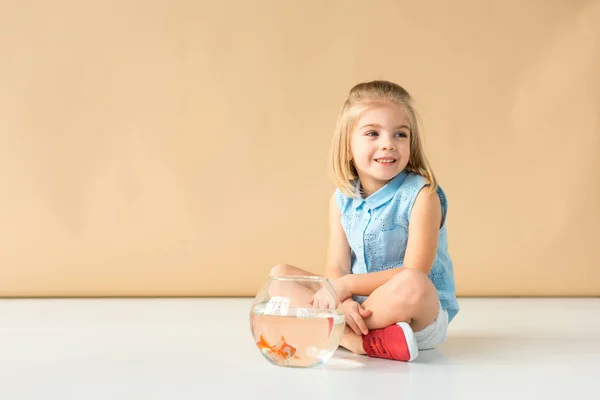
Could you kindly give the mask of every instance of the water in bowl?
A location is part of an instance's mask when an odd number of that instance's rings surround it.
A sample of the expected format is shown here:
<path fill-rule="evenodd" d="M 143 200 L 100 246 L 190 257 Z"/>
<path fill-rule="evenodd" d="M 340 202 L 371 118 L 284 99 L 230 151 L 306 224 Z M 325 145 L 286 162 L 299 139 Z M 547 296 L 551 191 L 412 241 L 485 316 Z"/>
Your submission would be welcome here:
<path fill-rule="evenodd" d="M 267 304 L 258 304 L 251 310 L 251 326 L 255 341 L 265 358 L 276 365 L 290 367 L 313 367 L 321 365 L 331 358 L 338 347 L 344 332 L 344 315 L 334 310 L 325 310 L 310 308 L 295 308 L 273 309 Z"/>

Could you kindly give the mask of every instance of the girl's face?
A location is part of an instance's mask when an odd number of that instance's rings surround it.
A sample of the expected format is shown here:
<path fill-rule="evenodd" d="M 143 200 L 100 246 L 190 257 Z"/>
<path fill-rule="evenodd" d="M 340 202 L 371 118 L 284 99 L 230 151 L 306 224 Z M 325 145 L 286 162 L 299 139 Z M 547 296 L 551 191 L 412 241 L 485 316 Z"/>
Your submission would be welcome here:
<path fill-rule="evenodd" d="M 410 137 L 411 133 L 409 121 L 403 108 L 399 105 L 391 103 L 385 103 L 371 107 L 364 112 L 358 120 L 350 138 L 351 156 L 358 173 L 362 189 L 370 195 L 378 190 L 403 170 L 409 161 L 410 149 Z"/>

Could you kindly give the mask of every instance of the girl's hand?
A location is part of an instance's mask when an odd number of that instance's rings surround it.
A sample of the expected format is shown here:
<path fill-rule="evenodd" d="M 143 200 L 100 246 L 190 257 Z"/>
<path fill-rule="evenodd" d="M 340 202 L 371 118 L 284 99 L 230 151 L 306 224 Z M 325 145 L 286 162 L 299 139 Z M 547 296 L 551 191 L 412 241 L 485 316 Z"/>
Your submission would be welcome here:
<path fill-rule="evenodd" d="M 337 301 L 331 296 L 331 292 L 324 287 L 315 293 L 309 300 L 309 304 L 316 308 L 321 309 L 333 309 L 337 308 L 335 304 L 330 303 Z"/>
<path fill-rule="evenodd" d="M 358 335 L 367 335 L 369 331 L 364 320 L 371 315 L 371 311 L 366 309 L 360 304 L 351 298 L 349 298 L 342 303 L 342 307 L 347 325 Z"/>
<path fill-rule="evenodd" d="M 330 304 L 331 300 L 330 292 L 328 292 L 327 288 L 322 288 L 311 297 L 308 303 L 318 308 L 326 309 L 331 308 L 337 308 L 337 305 L 340 304 L 347 299 L 352 297 L 346 276 L 344 276 L 339 278 L 332 281 L 332 285 L 336 293 L 336 304 Z"/>

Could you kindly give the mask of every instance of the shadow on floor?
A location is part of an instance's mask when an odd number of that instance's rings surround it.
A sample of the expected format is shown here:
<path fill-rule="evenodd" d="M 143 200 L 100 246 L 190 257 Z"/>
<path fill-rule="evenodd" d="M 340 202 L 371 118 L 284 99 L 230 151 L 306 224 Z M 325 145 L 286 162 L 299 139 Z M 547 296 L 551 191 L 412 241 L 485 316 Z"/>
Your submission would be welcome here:
<path fill-rule="evenodd" d="M 454 363 L 464 361 L 472 362 L 476 359 L 487 360 L 496 358 L 500 355 L 505 355 L 509 352 L 519 351 L 516 347 L 528 347 L 530 344 L 528 340 L 517 340 L 507 337 L 493 337 L 487 336 L 483 337 L 473 336 L 449 336 L 444 343 L 435 349 L 429 350 L 421 350 L 415 363 L 434 363 L 438 364 L 445 363 Z"/>
<path fill-rule="evenodd" d="M 564 337 L 542 337 L 507 335 L 484 336 L 466 335 L 468 336 L 448 336 L 445 342 L 436 349 L 428 350 L 421 350 L 417 359 L 410 363 L 393 363 L 398 368 L 409 368 L 413 366 L 426 364 L 435 365 L 501 365 L 514 364 L 517 359 L 519 363 L 564 363 L 566 354 L 584 359 L 600 355 L 600 349 L 597 340 L 590 339 L 570 340 Z M 355 355 L 341 347 L 328 364 L 328 369 L 338 369 L 342 370 L 366 368 L 371 369 L 380 367 L 388 369 L 390 365 L 389 360 L 379 359 Z"/>
<path fill-rule="evenodd" d="M 565 352 L 571 355 L 578 355 L 585 356 L 590 354 L 590 350 L 596 346 L 597 340 L 588 339 L 570 340 L 564 337 L 542 337 L 501 335 L 503 336 L 448 336 L 445 342 L 437 349 L 419 352 L 419 356 L 415 362 L 422 363 L 455 364 L 479 362 L 499 364 L 512 363 L 516 360 L 534 360 L 546 362 L 561 362 L 564 358 Z"/>
<path fill-rule="evenodd" d="M 477 361 L 477 359 L 486 360 L 502 358 L 501 356 L 509 356 L 511 353 L 521 351 L 525 348 L 530 348 L 532 344 L 531 340 L 522 339 L 518 340 L 508 337 L 487 337 L 465 336 L 453 336 L 447 338 L 445 342 L 438 348 L 430 350 L 421 350 L 417 359 L 409 364 L 448 364 Z M 362 368 L 367 366 L 372 367 L 376 364 L 381 361 L 388 363 L 388 360 L 376 359 L 361 355 L 356 355 L 341 347 L 336 352 L 334 359 L 328 363 L 329 369 L 347 369 Z"/>

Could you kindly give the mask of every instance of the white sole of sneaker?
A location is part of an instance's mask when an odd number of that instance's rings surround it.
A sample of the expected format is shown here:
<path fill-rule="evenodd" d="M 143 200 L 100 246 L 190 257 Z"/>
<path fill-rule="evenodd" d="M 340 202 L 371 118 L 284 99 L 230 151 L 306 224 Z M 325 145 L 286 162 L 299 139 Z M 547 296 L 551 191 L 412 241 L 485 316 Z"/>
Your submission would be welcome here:
<path fill-rule="evenodd" d="M 405 338 L 406 338 L 410 356 L 409 362 L 417 358 L 418 354 L 418 345 L 413 331 L 409 324 L 405 322 L 400 322 L 396 324 L 401 327 L 404 332 Z"/>

